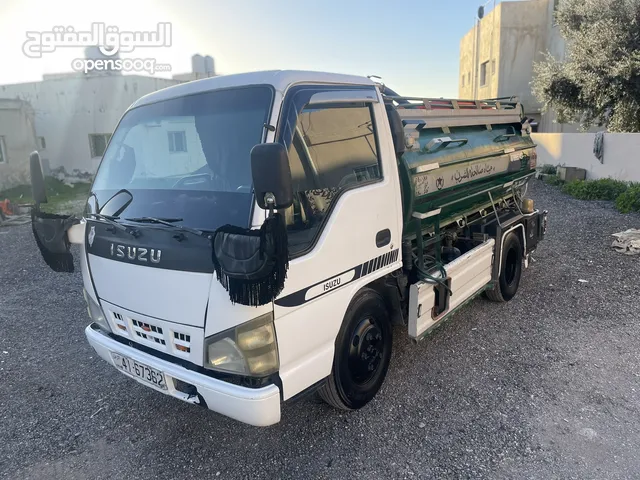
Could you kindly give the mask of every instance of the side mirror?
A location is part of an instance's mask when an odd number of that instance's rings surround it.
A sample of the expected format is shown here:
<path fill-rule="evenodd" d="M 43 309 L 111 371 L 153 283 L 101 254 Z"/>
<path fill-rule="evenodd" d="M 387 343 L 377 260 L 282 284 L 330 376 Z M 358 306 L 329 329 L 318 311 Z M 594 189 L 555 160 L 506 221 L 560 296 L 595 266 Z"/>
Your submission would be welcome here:
<path fill-rule="evenodd" d="M 30 154 L 30 168 L 31 180 L 32 194 L 35 205 L 37 206 L 43 203 L 47 203 L 46 191 L 43 172 L 40 158 L 38 152 L 36 150 Z"/>
<path fill-rule="evenodd" d="M 126 208 L 131 204 L 133 197 L 131 193 L 127 189 L 123 189 L 119 191 L 106 201 L 100 209 L 99 213 L 103 214 L 108 216 L 119 217 Z"/>
<path fill-rule="evenodd" d="M 260 208 L 267 209 L 271 208 L 284 209 L 292 205 L 293 201 L 293 188 L 287 150 L 284 145 L 277 143 L 268 143 L 255 145 L 251 151 L 251 164 L 253 183 L 257 202 Z"/>

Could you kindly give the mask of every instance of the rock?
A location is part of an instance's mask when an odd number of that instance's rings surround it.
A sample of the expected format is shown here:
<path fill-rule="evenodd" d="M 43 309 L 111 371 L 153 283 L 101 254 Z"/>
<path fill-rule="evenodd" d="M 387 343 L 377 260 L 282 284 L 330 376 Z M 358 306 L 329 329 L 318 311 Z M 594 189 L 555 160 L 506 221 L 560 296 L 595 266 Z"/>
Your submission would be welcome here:
<path fill-rule="evenodd" d="M 579 435 L 583 436 L 589 440 L 594 440 L 597 436 L 597 432 L 594 430 L 590 428 L 584 428 L 578 431 Z"/>

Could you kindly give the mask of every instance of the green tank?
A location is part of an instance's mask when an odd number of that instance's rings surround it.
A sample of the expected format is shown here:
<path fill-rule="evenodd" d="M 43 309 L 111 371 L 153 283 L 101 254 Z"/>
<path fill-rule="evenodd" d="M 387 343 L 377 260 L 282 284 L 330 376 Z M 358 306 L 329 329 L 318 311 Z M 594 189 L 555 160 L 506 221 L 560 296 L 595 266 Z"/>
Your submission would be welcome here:
<path fill-rule="evenodd" d="M 423 231 L 444 227 L 453 223 L 466 224 L 468 217 L 482 215 L 492 212 L 495 205 L 512 198 L 534 173 L 536 162 L 535 146 L 529 134 L 530 128 L 523 115 L 520 103 L 514 98 L 472 101 L 386 96 L 393 101 L 404 126 L 405 152 L 397 159 L 402 187 L 405 236 L 414 235 L 419 221 Z"/>

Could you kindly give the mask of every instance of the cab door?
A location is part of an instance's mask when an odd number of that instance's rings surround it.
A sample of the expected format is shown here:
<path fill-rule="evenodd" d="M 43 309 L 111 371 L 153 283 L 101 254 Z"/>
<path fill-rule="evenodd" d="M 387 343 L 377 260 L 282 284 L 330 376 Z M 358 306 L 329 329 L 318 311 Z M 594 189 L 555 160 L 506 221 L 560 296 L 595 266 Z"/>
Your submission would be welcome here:
<path fill-rule="evenodd" d="M 288 147 L 295 202 L 285 213 L 290 251 L 290 266 L 284 290 L 275 301 L 274 312 L 284 399 L 289 398 L 331 374 L 335 339 L 350 301 L 356 292 L 370 282 L 401 266 L 400 251 L 402 228 L 401 199 L 395 155 L 384 105 L 375 86 L 322 86 L 304 85 L 291 88 L 285 97 L 276 139 Z"/>

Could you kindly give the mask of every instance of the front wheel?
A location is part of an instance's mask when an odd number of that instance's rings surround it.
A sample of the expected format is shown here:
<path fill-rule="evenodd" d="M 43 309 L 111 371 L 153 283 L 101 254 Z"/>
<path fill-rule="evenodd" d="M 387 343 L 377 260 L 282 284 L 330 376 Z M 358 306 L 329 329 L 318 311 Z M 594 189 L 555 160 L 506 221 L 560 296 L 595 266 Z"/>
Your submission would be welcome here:
<path fill-rule="evenodd" d="M 354 298 L 349 306 L 336 341 L 333 366 L 331 374 L 319 391 L 321 398 L 334 407 L 347 410 L 359 409 L 368 403 L 376 394 L 384 381 L 390 362 L 392 342 L 392 331 L 386 306 L 379 294 L 372 290 L 366 288 Z"/>
<path fill-rule="evenodd" d="M 506 237 L 503 245 L 500 272 L 496 286 L 490 290 L 485 291 L 488 299 L 497 302 L 503 302 L 511 300 L 515 295 L 518 289 L 522 271 L 523 253 L 522 244 L 520 238 L 516 232 L 512 231 Z"/>

